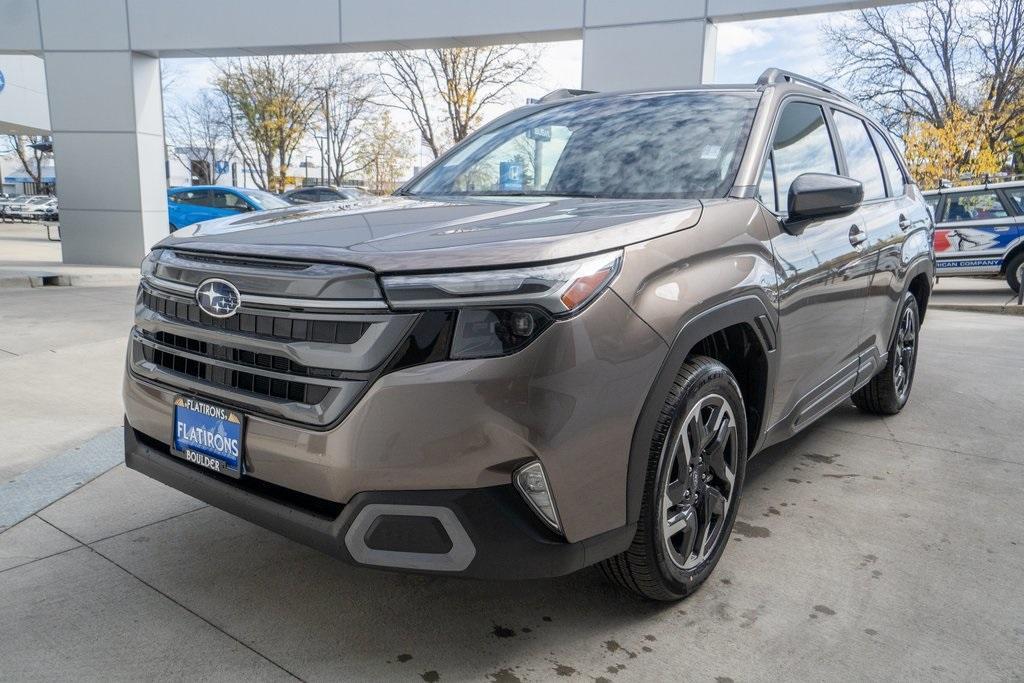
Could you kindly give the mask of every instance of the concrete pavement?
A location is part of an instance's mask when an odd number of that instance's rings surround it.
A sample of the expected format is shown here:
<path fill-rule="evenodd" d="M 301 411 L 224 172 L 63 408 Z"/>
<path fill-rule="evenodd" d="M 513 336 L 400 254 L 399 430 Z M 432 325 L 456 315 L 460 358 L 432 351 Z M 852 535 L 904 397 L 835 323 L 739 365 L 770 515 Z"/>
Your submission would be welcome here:
<path fill-rule="evenodd" d="M 76 447 L 87 440 L 122 424 L 120 388 L 128 332 L 131 327 L 135 287 L 73 287 L 0 289 L 0 406 L 4 435 L 0 459 L 0 486 L 52 456 Z"/>
<path fill-rule="evenodd" d="M 498 583 L 405 575 L 353 568 L 216 510 L 120 467 L 115 468 L 0 535 L 0 671 L 11 680 L 70 678 L 81 680 L 174 679 L 545 680 L 572 678 L 606 681 L 689 680 L 1006 680 L 1024 677 L 1024 519 L 1019 510 L 1024 477 L 1024 451 L 1021 447 L 1024 318 L 930 310 L 925 323 L 914 395 L 902 414 L 886 419 L 867 416 L 844 404 L 812 428 L 752 461 L 737 528 L 716 573 L 696 595 L 676 605 L 644 604 L 614 589 L 591 569 L 558 580 Z"/>
<path fill-rule="evenodd" d="M 137 284 L 139 270 L 135 268 L 63 264 L 62 259 L 61 242 L 48 239 L 48 229 L 46 225 L 37 223 L 0 223 L 0 289 L 52 286 L 124 286 Z M 49 226 L 49 234 L 55 238 L 59 235 L 56 225 Z"/>
<path fill-rule="evenodd" d="M 1017 304 L 1018 297 L 1008 285 L 1004 277 L 992 278 L 949 277 L 939 279 L 933 290 L 931 305 L 939 309 L 960 311 L 1024 315 L 1024 307 Z"/>

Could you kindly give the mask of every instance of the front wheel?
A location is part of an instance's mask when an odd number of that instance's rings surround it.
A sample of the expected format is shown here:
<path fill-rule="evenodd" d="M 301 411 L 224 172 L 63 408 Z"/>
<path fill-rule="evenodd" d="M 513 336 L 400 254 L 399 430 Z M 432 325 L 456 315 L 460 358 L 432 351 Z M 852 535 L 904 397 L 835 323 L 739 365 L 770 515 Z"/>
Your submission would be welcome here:
<path fill-rule="evenodd" d="M 920 316 L 916 298 L 910 293 L 906 293 L 900 309 L 895 336 L 889 350 L 888 361 L 885 369 L 874 377 L 863 387 L 853 394 L 852 398 L 855 405 L 864 412 L 881 415 L 893 415 L 899 413 L 908 401 L 915 374 L 920 327 Z"/>
<path fill-rule="evenodd" d="M 646 598 L 667 601 L 678 600 L 692 593 L 710 574 L 722 555 L 736 516 L 746 468 L 747 436 L 743 399 L 734 376 L 724 364 L 706 357 L 690 357 L 679 371 L 663 407 L 652 440 L 640 517 L 633 543 L 627 551 L 601 563 L 606 576 Z"/>

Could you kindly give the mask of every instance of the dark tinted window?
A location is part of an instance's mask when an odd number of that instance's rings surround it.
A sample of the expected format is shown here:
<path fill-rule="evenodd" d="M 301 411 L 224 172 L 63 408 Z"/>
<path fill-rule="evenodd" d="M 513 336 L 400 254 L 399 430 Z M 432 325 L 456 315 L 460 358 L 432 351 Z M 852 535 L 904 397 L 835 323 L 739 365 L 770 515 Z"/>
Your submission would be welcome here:
<path fill-rule="evenodd" d="M 776 195 L 775 178 L 772 158 L 770 155 L 764 167 L 758 190 L 758 197 L 766 207 L 773 211 L 778 211 L 778 204 Z"/>
<path fill-rule="evenodd" d="M 1019 187 L 1015 188 L 1010 188 L 1005 191 L 1016 205 L 1017 210 L 1019 214 L 1024 214 L 1024 187 Z"/>
<path fill-rule="evenodd" d="M 211 202 L 210 192 L 207 190 L 191 190 L 175 193 L 170 196 L 171 200 L 176 203 L 193 205 L 210 206 Z"/>
<path fill-rule="evenodd" d="M 884 170 L 889 189 L 890 196 L 902 196 L 905 192 L 905 176 L 894 152 L 883 135 L 872 128 L 872 136 L 875 142 L 879 154 L 882 160 Z"/>
<path fill-rule="evenodd" d="M 416 181 L 409 190 L 414 195 L 573 195 L 627 198 L 687 198 L 724 196 L 732 185 L 759 96 L 756 92 L 700 92 L 624 95 L 566 101 L 482 132 L 457 147 L 451 155 Z"/>
<path fill-rule="evenodd" d="M 786 105 L 777 125 L 772 150 L 777 191 L 777 206 L 786 208 L 789 188 L 795 178 L 802 173 L 813 172 L 837 174 L 838 167 L 821 106 L 796 101 Z"/>
<path fill-rule="evenodd" d="M 288 195 L 288 201 L 295 203 L 311 203 L 319 201 L 318 198 L 318 192 L 315 190 L 303 190 L 294 192 Z"/>
<path fill-rule="evenodd" d="M 848 176 L 861 182 L 863 186 L 865 200 L 884 198 L 886 195 L 881 166 L 868 130 L 861 119 L 840 111 L 834 111 L 833 115 L 838 135 L 846 157 Z"/>
<path fill-rule="evenodd" d="M 979 191 L 975 192 L 949 195 L 946 202 L 943 221 L 950 222 L 997 219 L 1006 218 L 1009 214 L 995 191 Z"/>

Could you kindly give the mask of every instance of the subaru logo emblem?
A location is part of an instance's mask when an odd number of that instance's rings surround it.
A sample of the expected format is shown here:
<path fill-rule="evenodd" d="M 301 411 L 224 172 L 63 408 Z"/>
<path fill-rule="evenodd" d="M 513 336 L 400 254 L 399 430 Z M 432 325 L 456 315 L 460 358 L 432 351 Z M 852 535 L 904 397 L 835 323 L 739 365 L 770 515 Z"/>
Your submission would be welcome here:
<path fill-rule="evenodd" d="M 241 302 L 241 296 L 236 287 L 229 282 L 221 279 L 214 278 L 205 280 L 196 289 L 195 298 L 202 311 L 216 318 L 226 318 L 235 314 L 239 309 Z"/>

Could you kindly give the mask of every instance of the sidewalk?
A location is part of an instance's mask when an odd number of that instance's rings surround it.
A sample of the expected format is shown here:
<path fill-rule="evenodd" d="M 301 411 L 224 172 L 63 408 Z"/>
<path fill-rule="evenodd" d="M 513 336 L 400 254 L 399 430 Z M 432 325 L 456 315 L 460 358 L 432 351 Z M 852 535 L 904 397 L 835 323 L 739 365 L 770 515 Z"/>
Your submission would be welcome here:
<path fill-rule="evenodd" d="M 0 223 L 0 289 L 54 286 L 116 286 L 135 285 L 138 280 L 138 269 L 134 267 L 118 267 L 62 264 L 60 242 L 48 241 L 46 226 L 34 223 Z M 58 231 L 54 226 L 50 231 L 55 237 Z"/>
<path fill-rule="evenodd" d="M 644 681 L 677 678 L 707 681 L 894 679 L 1012 680 L 1024 675 L 1022 639 L 1024 519 L 1018 512 L 1024 465 L 1017 428 L 1024 360 L 1017 351 L 1024 318 L 937 311 L 928 314 L 913 398 L 903 413 L 886 419 L 861 414 L 847 403 L 791 440 L 752 460 L 733 538 L 712 578 L 688 600 L 677 604 L 646 604 L 614 588 L 594 569 L 547 581 L 488 582 L 384 572 L 352 567 L 240 520 L 118 465 L 0 534 L 0 678 L 15 680 L 486 680 L 507 682 L 557 680 Z M 34 431 L 40 444 L 58 434 L 67 407 Z M 93 386 L 93 400 L 116 388 Z M 86 384 L 71 373 L 64 384 Z"/>
<path fill-rule="evenodd" d="M 84 286 L 0 289 L 0 423 L 3 427 L 3 439 L 0 448 L 0 485 L 51 457 L 79 446 L 85 441 L 122 424 L 121 387 L 127 338 L 132 322 L 135 285 L 95 287 Z"/>
<path fill-rule="evenodd" d="M 1024 307 L 1017 305 L 1017 296 L 1009 287 L 1004 277 L 992 278 L 949 277 L 940 279 L 933 291 L 929 307 L 944 310 L 1024 315 Z"/>

